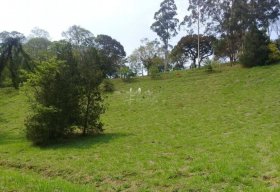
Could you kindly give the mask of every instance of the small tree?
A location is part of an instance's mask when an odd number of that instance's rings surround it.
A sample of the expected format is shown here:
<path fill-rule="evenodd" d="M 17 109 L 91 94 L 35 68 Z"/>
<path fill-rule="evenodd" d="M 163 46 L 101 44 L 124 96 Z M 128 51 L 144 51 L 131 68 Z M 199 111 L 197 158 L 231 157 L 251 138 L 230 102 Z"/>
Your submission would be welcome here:
<path fill-rule="evenodd" d="M 54 142 L 72 133 L 72 126 L 77 124 L 79 115 L 79 90 L 76 83 L 77 79 L 77 75 L 73 75 L 72 67 L 63 62 L 52 59 L 52 60 L 41 62 L 43 63 L 37 65 L 35 72 L 28 75 L 29 78 L 26 84 L 27 93 L 29 93 L 33 113 L 26 119 L 26 132 L 27 138 L 37 145 Z"/>
<path fill-rule="evenodd" d="M 248 33 L 247 34 L 246 33 L 244 46 L 243 53 L 240 58 L 240 61 L 244 67 L 250 67 L 263 65 L 267 64 L 268 58 L 268 45 L 269 41 L 264 31 L 260 31 L 256 26 L 252 26 Z"/>
<path fill-rule="evenodd" d="M 29 78 L 26 85 L 27 93 L 31 93 L 30 98 L 33 112 L 26 120 L 27 138 L 37 145 L 52 143 L 73 133 L 74 127 L 78 128 L 83 135 L 102 132 L 102 124 L 99 118 L 104 111 L 103 100 L 99 88 L 103 78 L 103 74 L 100 69 L 100 62 L 98 52 L 95 48 L 88 49 L 78 53 L 75 58 L 71 54 L 71 45 L 68 43 L 63 44 L 61 43 L 56 45 L 56 49 L 64 50 L 64 53 L 57 55 L 61 58 L 67 57 L 68 60 L 64 61 L 53 59 L 45 61 L 38 65 L 34 73 L 28 74 Z"/>

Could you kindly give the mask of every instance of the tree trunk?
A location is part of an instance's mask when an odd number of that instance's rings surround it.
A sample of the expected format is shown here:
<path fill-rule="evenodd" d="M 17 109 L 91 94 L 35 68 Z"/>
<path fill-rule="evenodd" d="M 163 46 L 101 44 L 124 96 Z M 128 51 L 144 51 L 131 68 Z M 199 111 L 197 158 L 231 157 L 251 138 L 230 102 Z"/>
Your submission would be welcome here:
<path fill-rule="evenodd" d="M 166 72 L 168 68 L 168 42 L 169 41 L 165 42 L 165 46 L 164 50 L 165 48 L 165 53 L 164 66 L 164 71 Z"/>

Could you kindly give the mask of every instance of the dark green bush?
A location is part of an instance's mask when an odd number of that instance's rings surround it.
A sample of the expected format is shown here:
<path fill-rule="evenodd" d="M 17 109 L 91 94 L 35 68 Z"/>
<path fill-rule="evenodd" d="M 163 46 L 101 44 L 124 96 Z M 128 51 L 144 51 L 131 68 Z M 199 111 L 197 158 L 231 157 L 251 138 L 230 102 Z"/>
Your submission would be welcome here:
<path fill-rule="evenodd" d="M 37 145 L 43 145 L 55 142 L 73 133 L 73 127 L 77 128 L 81 134 L 85 135 L 94 133 L 95 134 L 103 131 L 100 116 L 104 111 L 103 100 L 99 88 L 104 76 L 98 66 L 99 58 L 96 50 L 93 49 L 80 53 L 81 63 L 71 62 L 70 63 L 58 61 L 53 59 L 49 61 L 43 62 L 37 68 L 35 72 L 28 75 L 29 77 L 25 87 L 26 87 L 26 92 L 30 94 L 30 98 L 32 110 L 33 113 L 27 118 L 25 123 L 26 127 L 26 134 L 27 138 Z"/>
<path fill-rule="evenodd" d="M 29 74 L 29 78 L 26 84 L 26 91 L 31 94 L 30 98 L 32 110 L 33 113 L 27 118 L 25 123 L 26 127 L 26 132 L 27 138 L 35 144 L 48 144 L 56 141 L 72 132 L 71 127 L 79 121 L 79 109 L 80 105 L 79 100 L 79 87 L 74 83 L 77 76 L 73 75 L 73 72 L 70 66 L 55 60 L 51 60 L 47 62 L 42 62 L 34 73 Z"/>

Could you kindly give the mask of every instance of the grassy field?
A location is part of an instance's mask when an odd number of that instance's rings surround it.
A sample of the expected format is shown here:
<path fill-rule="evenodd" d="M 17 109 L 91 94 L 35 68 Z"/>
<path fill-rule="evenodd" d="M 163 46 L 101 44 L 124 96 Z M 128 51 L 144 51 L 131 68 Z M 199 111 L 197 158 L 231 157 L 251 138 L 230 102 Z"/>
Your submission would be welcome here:
<path fill-rule="evenodd" d="M 77 138 L 62 144 L 41 148 L 32 146 L 24 137 L 24 118 L 29 113 L 24 93 L 7 88 L 0 89 L 0 191 L 120 191 L 180 191 L 185 192 L 220 191 L 280 191 L 280 65 L 245 69 L 238 67 L 224 67 L 221 72 L 209 74 L 202 70 L 194 71 L 181 71 L 163 75 L 161 80 L 139 79 L 131 83 L 124 83 L 119 80 L 114 81 L 117 91 L 107 96 L 107 112 L 102 118 L 105 125 L 105 134 L 97 137 Z M 136 93 L 137 88 L 141 88 L 141 94 Z"/>

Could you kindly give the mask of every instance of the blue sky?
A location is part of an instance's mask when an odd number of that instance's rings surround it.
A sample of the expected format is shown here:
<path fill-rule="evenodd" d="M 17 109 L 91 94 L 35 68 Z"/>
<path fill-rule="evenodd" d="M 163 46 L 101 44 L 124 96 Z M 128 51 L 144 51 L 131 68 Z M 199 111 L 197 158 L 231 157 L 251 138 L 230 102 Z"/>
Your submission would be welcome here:
<path fill-rule="evenodd" d="M 121 42 L 128 54 L 129 54 L 140 45 L 140 40 L 146 37 L 150 39 L 153 39 L 157 37 L 155 33 L 150 30 L 150 26 L 154 22 L 153 15 L 158 10 L 162 0 L 6 0 L 1 2 L 0 23 L 0 31 L 6 30 L 9 31 L 15 30 L 24 33 L 27 37 L 33 27 L 38 27 L 47 30 L 50 34 L 52 40 L 57 40 L 62 38 L 61 33 L 73 25 L 78 25 L 91 31 L 94 35 L 103 34 L 109 35 Z M 174 0 L 178 8 L 178 17 L 181 21 L 186 13 L 187 5 L 187 0 Z M 184 33 L 183 30 L 177 37 L 172 40 L 174 45 Z"/>

